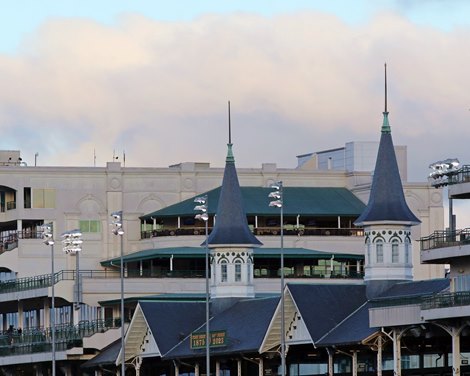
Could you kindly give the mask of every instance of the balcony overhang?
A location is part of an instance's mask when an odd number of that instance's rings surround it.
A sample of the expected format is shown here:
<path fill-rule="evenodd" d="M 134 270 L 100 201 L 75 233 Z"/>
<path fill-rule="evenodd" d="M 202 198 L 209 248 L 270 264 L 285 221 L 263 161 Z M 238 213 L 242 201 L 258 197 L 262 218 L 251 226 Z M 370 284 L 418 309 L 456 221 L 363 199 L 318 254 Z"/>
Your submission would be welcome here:
<path fill-rule="evenodd" d="M 460 242 L 456 245 L 447 246 L 433 248 L 431 249 L 421 250 L 421 263 L 447 264 L 452 259 L 460 257 L 467 257 L 470 253 L 470 244 L 464 244 Z"/>

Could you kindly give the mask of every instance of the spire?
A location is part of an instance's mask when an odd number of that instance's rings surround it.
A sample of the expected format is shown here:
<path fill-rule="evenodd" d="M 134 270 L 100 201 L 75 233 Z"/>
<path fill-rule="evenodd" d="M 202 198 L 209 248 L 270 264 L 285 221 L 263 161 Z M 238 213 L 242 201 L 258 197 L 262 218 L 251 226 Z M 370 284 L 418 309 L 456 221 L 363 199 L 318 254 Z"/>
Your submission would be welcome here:
<path fill-rule="evenodd" d="M 388 115 L 389 114 L 387 108 L 387 65 L 385 62 L 384 66 L 385 74 L 385 105 L 383 115 L 384 116 L 383 120 L 382 129 L 381 128 L 382 133 L 391 133 L 391 129 L 389 124 Z"/>
<path fill-rule="evenodd" d="M 229 141 L 227 145 L 228 147 L 227 155 L 226 159 L 226 163 L 235 163 L 235 160 L 233 155 L 232 148 L 233 145 L 231 141 L 231 124 L 230 105 L 230 101 L 228 101 L 228 120 L 229 132 L 228 137 L 229 135 Z"/>
<path fill-rule="evenodd" d="M 228 103 L 229 119 L 229 139 L 227 156 L 223 179 L 216 216 L 215 226 L 208 239 L 208 245 L 212 247 L 219 246 L 235 246 L 239 245 L 246 246 L 259 246 L 263 244 L 252 234 L 249 228 L 243 202 L 237 174 L 235 166 L 235 161 L 232 150 L 231 133 L 230 106 L 230 102 Z"/>
<path fill-rule="evenodd" d="M 386 221 L 406 223 L 410 225 L 414 225 L 421 222 L 412 212 L 409 208 L 405 200 L 402 184 L 397 162 L 389 124 L 388 123 L 386 71 L 386 65 L 385 64 L 385 103 L 384 120 L 382 128 L 380 141 L 374 173 L 368 205 L 362 214 L 355 222 L 356 225 L 363 225 L 367 222 Z"/>

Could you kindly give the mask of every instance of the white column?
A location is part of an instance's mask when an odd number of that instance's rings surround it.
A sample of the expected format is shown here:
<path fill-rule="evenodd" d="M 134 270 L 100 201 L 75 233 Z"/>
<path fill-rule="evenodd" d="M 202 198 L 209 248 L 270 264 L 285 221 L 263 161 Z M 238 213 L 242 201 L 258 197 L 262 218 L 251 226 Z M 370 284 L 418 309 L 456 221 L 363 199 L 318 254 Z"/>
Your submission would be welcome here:
<path fill-rule="evenodd" d="M 394 376 L 401 376 L 401 337 L 397 329 L 393 329 L 393 345 L 394 367 Z"/>
<path fill-rule="evenodd" d="M 237 374 L 238 376 L 242 376 L 242 363 L 240 359 L 238 359 L 237 362 Z"/>
<path fill-rule="evenodd" d="M 196 364 L 195 367 L 195 376 L 200 376 L 200 369 L 199 364 Z"/>
<path fill-rule="evenodd" d="M 383 343 L 383 339 L 380 335 L 377 341 L 377 376 L 382 376 L 382 359 Z"/>
<path fill-rule="evenodd" d="M 179 366 L 175 361 L 174 366 L 175 376 L 179 376 Z"/>
<path fill-rule="evenodd" d="M 18 328 L 24 329 L 23 328 L 24 318 L 23 303 L 20 299 L 18 302 Z"/>
<path fill-rule="evenodd" d="M 451 330 L 452 342 L 452 372 L 453 376 L 460 376 L 460 366 L 461 362 L 460 345 L 460 330 L 457 328 L 452 328 Z"/>
<path fill-rule="evenodd" d="M 50 322 L 51 316 L 50 318 L 51 311 L 48 298 L 44 298 L 44 303 L 43 307 L 44 313 L 43 318 L 44 322 L 43 323 L 43 327 L 46 328 L 50 326 Z"/>
<path fill-rule="evenodd" d="M 358 375 L 357 358 L 357 351 L 353 351 L 352 356 L 352 376 L 356 376 Z"/>
<path fill-rule="evenodd" d="M 216 368 L 215 373 L 216 371 L 216 376 L 220 376 L 220 363 L 217 359 L 216 364 Z"/>
<path fill-rule="evenodd" d="M 334 372 L 333 356 L 334 352 L 332 349 L 328 348 L 327 347 L 328 357 L 328 376 L 333 376 Z"/>
<path fill-rule="evenodd" d="M 264 361 L 262 357 L 259 361 L 259 376 L 264 376 Z"/>

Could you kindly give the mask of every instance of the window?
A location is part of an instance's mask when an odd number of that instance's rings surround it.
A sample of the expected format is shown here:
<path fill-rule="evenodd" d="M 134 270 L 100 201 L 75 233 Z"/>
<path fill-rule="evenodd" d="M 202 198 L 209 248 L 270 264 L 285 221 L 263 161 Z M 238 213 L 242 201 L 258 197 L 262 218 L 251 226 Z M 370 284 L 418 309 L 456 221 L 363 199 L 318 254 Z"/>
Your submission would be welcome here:
<path fill-rule="evenodd" d="M 377 240 L 376 245 L 376 262 L 378 263 L 382 263 L 384 262 L 383 247 L 383 241 L 381 240 Z"/>
<path fill-rule="evenodd" d="M 408 264 L 410 263 L 409 257 L 410 249 L 410 243 L 408 239 L 405 239 L 405 263 Z"/>
<path fill-rule="evenodd" d="M 227 261 L 223 260 L 222 262 L 221 260 L 221 282 L 227 282 Z"/>
<path fill-rule="evenodd" d="M 399 245 L 397 240 L 393 240 L 392 243 L 392 263 L 398 263 L 399 261 Z"/>
<path fill-rule="evenodd" d="M 29 187 L 24 187 L 24 208 L 31 208 L 31 188 Z"/>
<path fill-rule="evenodd" d="M 242 279 L 241 265 L 241 261 L 240 260 L 236 260 L 235 263 L 235 282 L 240 282 Z"/>
<path fill-rule="evenodd" d="M 98 220 L 80 220 L 79 223 L 79 227 L 81 232 L 84 233 L 100 233 L 101 231 L 101 222 Z"/>
<path fill-rule="evenodd" d="M 33 189 L 33 207 L 36 208 L 55 208 L 55 190 L 53 189 Z"/>

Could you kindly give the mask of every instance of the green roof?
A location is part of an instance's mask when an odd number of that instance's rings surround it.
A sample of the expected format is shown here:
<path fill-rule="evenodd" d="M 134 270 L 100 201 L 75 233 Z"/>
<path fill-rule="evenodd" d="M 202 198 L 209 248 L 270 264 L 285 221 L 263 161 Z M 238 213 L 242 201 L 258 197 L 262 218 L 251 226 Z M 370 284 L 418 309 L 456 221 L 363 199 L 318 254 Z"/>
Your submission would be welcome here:
<path fill-rule="evenodd" d="M 123 256 L 124 263 L 134 262 L 159 258 L 205 258 L 205 247 L 172 247 L 166 248 L 148 249 Z M 302 248 L 284 248 L 284 258 L 291 258 L 324 259 L 330 259 L 333 255 L 335 259 L 364 259 L 363 255 L 341 253 L 327 252 Z M 253 249 L 253 254 L 255 258 L 266 258 L 279 257 L 281 252 L 281 248 L 266 248 L 262 247 Z M 101 264 L 103 267 L 120 265 L 120 257 L 102 261 Z"/>
<path fill-rule="evenodd" d="M 339 187 L 283 187 L 283 199 L 284 205 L 283 210 L 285 216 L 359 216 L 365 209 L 365 204 L 350 191 L 348 189 Z M 241 187 L 241 192 L 245 211 L 247 215 L 258 215 L 262 216 L 279 215 L 279 208 L 269 207 L 270 200 L 268 196 L 272 189 L 260 187 Z M 194 209 L 195 205 L 194 201 L 194 197 L 164 208 L 141 217 L 142 220 L 151 220 L 151 217 L 157 218 L 172 217 L 194 216 Z M 197 196 L 208 195 L 208 213 L 213 216 L 217 210 L 219 197 L 221 188 L 220 187 Z"/>

